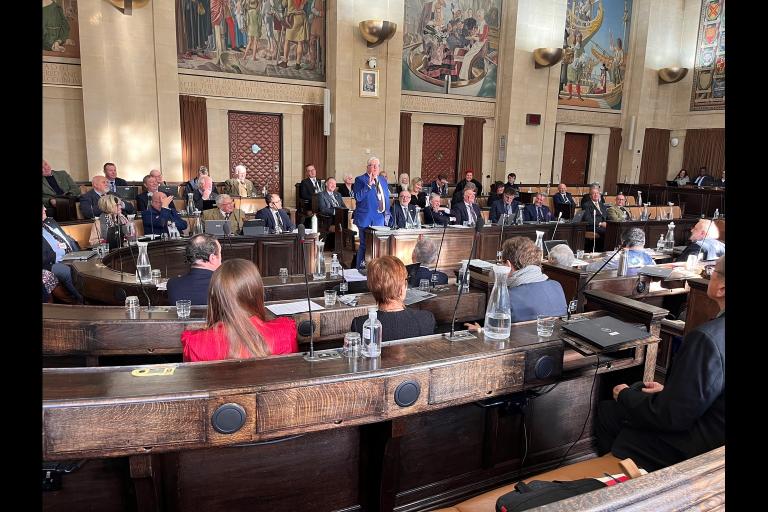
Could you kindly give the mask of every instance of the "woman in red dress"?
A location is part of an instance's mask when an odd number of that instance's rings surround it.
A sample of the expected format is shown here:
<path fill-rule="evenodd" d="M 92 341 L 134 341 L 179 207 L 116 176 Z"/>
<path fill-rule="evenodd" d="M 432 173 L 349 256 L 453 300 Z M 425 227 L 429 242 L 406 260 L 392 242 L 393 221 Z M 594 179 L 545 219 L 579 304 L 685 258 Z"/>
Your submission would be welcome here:
<path fill-rule="evenodd" d="M 207 322 L 204 329 L 186 330 L 181 335 L 184 361 L 211 361 L 229 359 L 263 358 L 272 355 L 298 352 L 296 325 L 291 318 L 283 317 L 267 321 L 264 303 L 264 288 L 260 273 L 253 262 L 243 259 L 226 260 L 213 274 L 208 290 Z"/>

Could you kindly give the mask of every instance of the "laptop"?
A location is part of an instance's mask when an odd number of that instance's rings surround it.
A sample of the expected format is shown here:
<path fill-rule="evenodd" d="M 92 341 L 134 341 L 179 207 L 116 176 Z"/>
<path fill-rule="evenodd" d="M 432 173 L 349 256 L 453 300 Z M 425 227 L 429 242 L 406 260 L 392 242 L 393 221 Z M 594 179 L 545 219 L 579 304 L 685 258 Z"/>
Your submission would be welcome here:
<path fill-rule="evenodd" d="M 255 236 L 259 235 L 268 234 L 268 230 L 263 219 L 253 219 L 247 220 L 243 223 L 243 234 L 247 236 Z"/>
<path fill-rule="evenodd" d="M 124 200 L 136 200 L 137 191 L 138 187 L 134 186 L 115 186 L 116 192 L 115 192 L 117 196 Z"/>
<path fill-rule="evenodd" d="M 562 213 L 562 219 L 572 219 L 576 206 L 572 203 L 567 204 L 554 204 L 554 210 L 553 217 L 556 219 L 559 213 Z"/>
<path fill-rule="evenodd" d="M 96 256 L 97 252 L 94 250 L 88 250 L 86 251 L 74 251 L 66 254 L 62 257 L 62 261 L 84 261 Z"/>
<path fill-rule="evenodd" d="M 158 187 L 158 190 L 164 193 L 168 196 L 173 196 L 174 198 L 178 198 L 178 187 L 175 187 L 166 185 L 162 185 Z"/>
<path fill-rule="evenodd" d="M 666 181 L 667 186 L 673 187 L 677 187 L 678 186 L 677 182 L 673 180 L 671 181 L 667 180 L 669 181 Z"/>
<path fill-rule="evenodd" d="M 650 334 L 647 330 L 639 328 L 632 324 L 622 321 L 610 316 L 605 316 L 588 320 L 563 324 L 563 329 L 578 336 L 595 345 L 603 349 L 609 350 L 624 343 L 648 337 Z"/>
<path fill-rule="evenodd" d="M 544 256 L 548 258 L 549 257 L 549 253 L 551 249 L 558 245 L 562 245 L 563 244 L 568 245 L 567 241 L 565 240 L 552 240 L 546 241 L 547 240 L 543 241 L 544 247 Z"/>
<path fill-rule="evenodd" d="M 204 220 L 204 229 L 205 233 L 215 235 L 219 235 L 224 236 L 225 232 L 224 225 L 229 222 L 226 220 Z"/>

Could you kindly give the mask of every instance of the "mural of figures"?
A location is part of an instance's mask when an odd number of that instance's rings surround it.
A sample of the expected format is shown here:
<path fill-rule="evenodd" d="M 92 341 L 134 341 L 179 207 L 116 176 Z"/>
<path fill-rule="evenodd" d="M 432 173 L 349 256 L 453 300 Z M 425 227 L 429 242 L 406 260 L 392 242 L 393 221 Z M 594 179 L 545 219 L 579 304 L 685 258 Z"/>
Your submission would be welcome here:
<path fill-rule="evenodd" d="M 43 57 L 58 57 L 79 59 L 79 36 L 77 14 L 77 0 L 43 0 L 42 4 L 43 10 Z"/>
<path fill-rule="evenodd" d="M 558 105 L 615 110 L 621 110 L 622 92 L 628 54 L 628 45 L 632 0 L 568 0 L 566 26 L 564 41 L 564 56 L 562 61 Z"/>
<path fill-rule="evenodd" d="M 691 111 L 725 109 L 725 0 L 703 0 L 702 5 L 695 62 L 691 101 Z"/>
<path fill-rule="evenodd" d="M 494 98 L 496 94 L 496 74 L 499 55 L 499 42 L 501 11 L 501 0 L 405 0 L 405 12 L 402 87 L 404 91 L 418 91 Z"/>
<path fill-rule="evenodd" d="M 325 81 L 326 13 L 324 0 L 176 0 L 176 16 L 178 63 L 179 68 L 207 72 L 240 74 L 317 81 Z"/>

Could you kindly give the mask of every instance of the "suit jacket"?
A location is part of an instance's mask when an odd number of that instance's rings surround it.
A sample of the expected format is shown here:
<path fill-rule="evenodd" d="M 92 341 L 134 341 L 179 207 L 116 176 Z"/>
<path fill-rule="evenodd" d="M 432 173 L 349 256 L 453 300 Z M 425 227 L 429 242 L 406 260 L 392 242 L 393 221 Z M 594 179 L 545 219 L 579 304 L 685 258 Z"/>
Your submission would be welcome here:
<path fill-rule="evenodd" d="M 224 181 L 224 193 L 225 193 L 233 197 L 240 197 L 239 184 L 239 180 L 235 178 Z M 244 181 L 247 196 L 251 196 L 253 189 L 253 183 L 246 178 Z"/>
<path fill-rule="evenodd" d="M 325 215 L 333 217 L 334 215 L 334 207 L 330 196 L 327 191 L 323 191 L 318 195 L 318 199 L 319 213 Z M 338 207 L 347 208 L 340 193 L 334 190 L 333 195 L 335 199 Z"/>
<path fill-rule="evenodd" d="M 148 206 L 150 203 L 150 199 L 147 192 L 136 195 L 137 209 L 138 211 L 142 211 L 147 210 Z M 175 203 L 172 200 L 169 205 L 169 208 L 175 211 L 176 209 Z"/>
<path fill-rule="evenodd" d="M 343 197 L 353 197 L 353 193 L 350 187 L 347 186 L 346 183 L 342 183 L 337 186 L 337 190 L 341 195 Z"/>
<path fill-rule="evenodd" d="M 198 188 L 193 194 L 193 201 L 196 209 L 200 211 L 205 211 L 204 204 L 204 200 L 202 196 L 202 192 Z M 207 200 L 216 200 L 219 194 L 213 189 Z"/>
<path fill-rule="evenodd" d="M 424 224 L 434 224 L 443 225 L 450 224 L 451 214 L 443 211 L 433 212 L 432 207 L 428 207 L 423 210 L 424 214 Z"/>
<path fill-rule="evenodd" d="M 101 197 L 95 190 L 91 189 L 80 197 L 80 208 L 81 212 L 86 219 L 91 219 L 100 216 L 102 212 L 98 205 L 98 202 Z M 123 201 L 123 214 L 134 214 L 136 210 L 135 209 L 131 202 Z M 114 195 L 110 192 L 106 193 L 110 195 Z"/>
<path fill-rule="evenodd" d="M 632 220 L 630 210 L 624 207 L 616 206 L 612 206 L 607 209 L 607 216 L 606 220 L 611 221 L 619 221 Z"/>
<path fill-rule="evenodd" d="M 464 202 L 462 201 L 452 206 L 451 212 L 451 216 L 456 218 L 456 225 L 462 225 L 466 221 L 471 221 L 468 215 L 467 209 Z M 481 211 L 479 207 L 476 203 L 472 203 L 472 208 L 475 213 L 477 218 L 481 218 Z"/>
<path fill-rule="evenodd" d="M 407 220 L 399 201 L 392 204 L 390 221 L 389 223 L 390 227 L 405 228 L 406 226 Z M 413 223 L 417 222 L 418 216 L 414 205 L 409 204 L 407 207 L 409 214 Z"/>
<path fill-rule="evenodd" d="M 198 178 L 195 178 L 185 183 L 185 188 L 184 190 L 185 196 L 198 190 L 199 185 Z"/>
<path fill-rule="evenodd" d="M 265 220 L 265 226 L 272 230 L 277 230 L 277 226 L 274 217 L 270 208 L 266 207 L 261 209 L 256 213 L 256 217 Z M 285 231 L 293 231 L 295 227 L 284 209 L 280 209 L 278 212 L 283 223 L 283 227 Z"/>
<path fill-rule="evenodd" d="M 115 187 L 122 186 L 128 186 L 127 181 L 119 177 L 116 177 L 114 180 Z M 109 191 L 111 191 L 111 187 L 110 186 Z M 109 184 L 109 179 L 108 182 Z"/>
<path fill-rule="evenodd" d="M 241 234 L 243 225 L 243 212 L 239 209 L 234 209 L 229 218 L 230 228 L 230 232 L 237 235 Z M 209 209 L 202 211 L 202 220 L 223 220 L 226 218 L 218 207 Z"/>
<path fill-rule="evenodd" d="M 593 211 L 596 211 L 595 219 L 597 224 L 608 220 L 608 214 L 606 206 L 603 202 L 599 203 L 599 208 L 596 210 L 595 205 L 591 200 L 587 202 L 582 204 L 582 206 L 584 213 L 583 220 L 584 222 L 593 223 Z"/>
<path fill-rule="evenodd" d="M 565 315 L 567 309 L 565 296 L 562 287 L 559 282 L 549 279 L 544 281 L 525 284 L 509 288 L 512 322 L 522 322 L 536 319 L 537 315 L 560 316 Z"/>
<path fill-rule="evenodd" d="M 447 182 L 442 188 L 437 182 L 438 181 L 434 181 L 430 184 L 431 190 L 432 192 L 437 193 L 441 195 L 441 197 L 446 197 L 448 194 L 448 186 Z"/>
<path fill-rule="evenodd" d="M 65 170 L 56 171 L 52 171 L 52 175 L 59 186 L 63 191 L 65 195 L 71 195 L 75 197 L 80 197 L 80 189 L 69 174 Z M 44 175 L 42 178 L 42 195 L 43 203 L 47 205 L 50 203 L 50 199 L 58 195 L 50 185 Z"/>
<path fill-rule="evenodd" d="M 501 201 L 495 201 L 492 206 L 490 212 L 489 219 L 493 222 L 498 222 L 501 217 L 506 211 L 506 205 L 503 200 Z M 518 211 L 520 203 L 515 199 L 510 206 L 512 211 L 512 215 L 516 216 Z"/>
<path fill-rule="evenodd" d="M 725 244 L 719 240 L 712 238 L 690 243 L 678 257 L 676 261 L 681 262 L 687 261 L 688 255 L 699 255 L 699 253 L 703 253 L 703 260 L 714 260 L 725 254 Z"/>
<path fill-rule="evenodd" d="M 482 184 L 477 180 L 473 178 L 471 181 L 477 188 L 477 193 L 476 195 L 478 196 L 482 194 Z M 456 192 L 462 191 L 465 187 L 467 183 L 467 179 L 462 179 L 462 180 L 458 182 L 456 188 Z"/>
<path fill-rule="evenodd" d="M 553 200 L 553 204 L 571 204 L 575 206 L 575 203 L 572 194 L 566 191 L 566 200 L 564 200 L 561 194 L 557 193 L 552 196 Z"/>
<path fill-rule="evenodd" d="M 188 273 L 182 276 L 169 279 L 167 286 L 167 290 L 169 302 L 172 306 L 178 300 L 186 299 L 191 301 L 191 305 L 207 305 L 207 300 L 209 284 L 214 271 L 206 269 L 192 267 Z"/>
<path fill-rule="evenodd" d="M 690 181 L 690 185 L 691 184 L 702 187 L 713 186 L 715 185 L 715 181 L 713 177 L 709 175 L 704 175 L 700 183 L 699 180 L 699 176 L 697 176 Z"/>
<path fill-rule="evenodd" d="M 311 201 L 314 194 L 324 191 L 324 187 L 323 187 L 319 178 L 315 178 L 317 185 L 317 189 L 314 187 L 310 178 L 306 178 L 301 181 L 300 186 L 300 198 L 305 202 L 307 209 L 311 205 Z"/>
<path fill-rule="evenodd" d="M 433 269 L 427 268 L 423 266 L 419 266 L 409 275 L 409 279 L 408 283 L 410 287 L 418 287 L 421 279 L 431 280 Z M 438 271 L 434 272 L 437 276 L 436 284 L 439 285 L 448 284 L 448 275 L 442 272 Z"/>
<path fill-rule="evenodd" d="M 591 198 L 589 193 L 583 195 L 581 199 L 580 206 L 583 210 L 584 208 L 586 203 L 590 203 L 591 202 Z M 600 196 L 600 202 L 605 204 L 605 200 L 603 195 Z"/>
<path fill-rule="evenodd" d="M 725 444 L 725 314 L 711 321 L 700 325 L 686 335 L 665 380 L 664 390 L 652 394 L 643 392 L 640 382 L 622 391 L 618 396 L 617 405 L 628 424 L 619 432 L 610 451 L 619 458 L 631 457 L 643 468 L 653 470 L 685 460 Z"/>
<path fill-rule="evenodd" d="M 410 203 L 411 205 L 418 206 L 423 209 L 427 207 L 427 194 L 423 191 L 415 195 L 412 192 Z"/>
<path fill-rule="evenodd" d="M 187 222 L 181 218 L 179 214 L 175 209 L 165 208 L 161 208 L 160 212 L 152 208 L 142 211 L 142 216 L 144 231 L 144 235 L 168 233 L 167 221 L 173 221 L 180 233 L 187 228 Z"/>
<path fill-rule="evenodd" d="M 387 179 L 380 176 L 378 178 L 378 182 L 383 194 L 384 208 L 384 212 L 380 213 L 378 211 L 379 204 L 376 185 L 369 188 L 368 183 L 369 178 L 367 172 L 357 177 L 353 186 L 354 195 L 356 202 L 356 208 L 354 212 L 354 223 L 362 230 L 370 225 L 379 226 L 384 226 L 384 214 L 389 208 L 389 196 Z"/>
<path fill-rule="evenodd" d="M 540 206 L 540 215 L 537 219 L 537 213 L 535 204 L 529 204 L 524 206 L 523 217 L 523 221 L 535 221 L 539 220 L 543 222 L 552 220 L 552 215 L 547 205 Z"/>
<path fill-rule="evenodd" d="M 57 221 L 49 217 L 43 222 L 43 228 L 47 230 L 56 240 L 67 245 L 66 252 L 80 251 L 81 249 L 77 241 L 65 232 L 57 222 Z"/>

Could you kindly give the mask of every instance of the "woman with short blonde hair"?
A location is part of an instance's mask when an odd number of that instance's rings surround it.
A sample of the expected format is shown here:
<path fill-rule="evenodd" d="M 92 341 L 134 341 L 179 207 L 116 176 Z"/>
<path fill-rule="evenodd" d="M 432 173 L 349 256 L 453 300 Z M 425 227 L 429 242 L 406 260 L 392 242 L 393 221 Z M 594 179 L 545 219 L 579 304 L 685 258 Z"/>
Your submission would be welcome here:
<path fill-rule="evenodd" d="M 129 223 L 128 219 L 123 215 L 119 197 L 115 195 L 107 194 L 101 196 L 98 202 L 98 207 L 103 213 L 95 218 L 91 230 L 89 240 L 90 246 L 96 246 L 103 242 L 106 242 L 109 229 L 117 225 L 124 225 Z"/>

